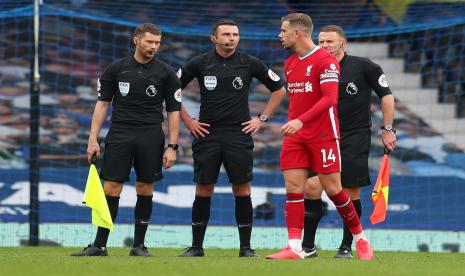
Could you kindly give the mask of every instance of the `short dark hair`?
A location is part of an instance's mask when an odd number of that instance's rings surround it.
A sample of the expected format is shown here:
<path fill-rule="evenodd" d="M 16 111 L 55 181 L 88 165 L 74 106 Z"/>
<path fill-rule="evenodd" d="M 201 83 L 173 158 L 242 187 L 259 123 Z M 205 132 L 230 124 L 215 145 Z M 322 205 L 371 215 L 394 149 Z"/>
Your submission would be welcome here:
<path fill-rule="evenodd" d="M 346 39 L 346 36 L 344 31 L 343 28 L 337 25 L 326 25 L 320 28 L 320 32 L 335 32 L 340 36 L 345 39 Z"/>
<path fill-rule="evenodd" d="M 150 23 L 144 23 L 142 24 L 137 26 L 134 31 L 134 37 L 138 37 L 142 36 L 147 32 L 154 35 L 161 35 L 162 33 L 160 27 L 157 26 L 157 25 Z"/>
<path fill-rule="evenodd" d="M 232 20 L 228 19 L 223 19 L 215 22 L 212 28 L 212 35 L 216 35 L 216 32 L 219 26 L 225 25 L 234 26 L 238 26 L 236 22 Z"/>
<path fill-rule="evenodd" d="M 311 17 L 306 14 L 302 13 L 291 13 L 281 18 L 281 22 L 288 21 L 290 26 L 294 27 L 298 25 L 299 26 L 303 27 L 304 31 L 310 34 L 313 32 L 313 23 Z"/>

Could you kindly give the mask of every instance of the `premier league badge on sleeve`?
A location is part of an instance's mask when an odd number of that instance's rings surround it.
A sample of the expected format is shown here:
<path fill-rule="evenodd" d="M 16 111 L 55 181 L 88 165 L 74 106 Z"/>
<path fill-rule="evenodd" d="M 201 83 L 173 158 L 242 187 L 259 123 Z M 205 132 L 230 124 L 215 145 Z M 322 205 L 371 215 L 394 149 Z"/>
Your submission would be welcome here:
<path fill-rule="evenodd" d="M 98 97 L 101 97 L 101 93 L 100 92 L 101 88 L 101 84 L 99 78 L 97 80 L 97 93 Z"/>
<path fill-rule="evenodd" d="M 388 86 L 388 82 L 387 84 L 386 78 L 384 74 L 380 75 L 380 76 L 378 80 L 378 84 L 382 87 L 387 88 Z"/>
<path fill-rule="evenodd" d="M 128 82 L 119 82 L 119 89 L 120 93 L 123 97 L 127 96 L 128 92 L 129 94 L 130 87 L 130 83 Z"/>
<path fill-rule="evenodd" d="M 174 93 L 174 97 L 176 101 L 181 102 L 182 102 L 182 93 L 181 89 L 179 89 Z"/>
<path fill-rule="evenodd" d="M 217 80 L 216 76 L 204 76 L 204 84 L 206 89 L 210 91 L 214 90 L 216 88 L 217 84 Z"/>
<path fill-rule="evenodd" d="M 273 72 L 270 68 L 268 71 L 268 75 L 270 78 L 271 79 L 276 82 L 280 80 L 279 74 L 278 76 L 274 71 Z"/>

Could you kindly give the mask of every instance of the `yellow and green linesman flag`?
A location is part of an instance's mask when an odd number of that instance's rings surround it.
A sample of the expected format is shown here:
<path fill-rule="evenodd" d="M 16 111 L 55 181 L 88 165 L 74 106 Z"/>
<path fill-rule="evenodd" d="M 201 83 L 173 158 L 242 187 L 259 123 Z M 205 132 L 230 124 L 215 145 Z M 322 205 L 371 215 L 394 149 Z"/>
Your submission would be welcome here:
<path fill-rule="evenodd" d="M 92 224 L 108 229 L 113 232 L 113 224 L 109 209 L 99 176 L 96 168 L 94 164 L 91 163 L 84 193 L 83 203 L 92 209 Z"/>
<path fill-rule="evenodd" d="M 389 186 L 389 181 L 390 171 L 388 154 L 384 154 L 379 171 L 375 186 L 372 193 L 372 200 L 375 206 L 374 207 L 373 212 L 370 218 L 371 224 L 375 224 L 385 221 L 388 204 Z"/>
<path fill-rule="evenodd" d="M 459 0 L 427 0 L 429 1 L 421 0 L 374 0 L 374 3 L 385 13 L 394 21 L 399 24 L 404 21 L 406 11 L 408 10 L 408 6 L 416 2 L 444 3 L 463 2 Z"/>

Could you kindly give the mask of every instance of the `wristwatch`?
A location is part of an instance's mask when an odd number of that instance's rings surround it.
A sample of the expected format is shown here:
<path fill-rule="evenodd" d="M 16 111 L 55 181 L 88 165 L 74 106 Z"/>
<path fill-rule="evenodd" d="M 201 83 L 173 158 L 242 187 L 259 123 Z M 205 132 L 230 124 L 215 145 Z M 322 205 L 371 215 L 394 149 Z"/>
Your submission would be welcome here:
<path fill-rule="evenodd" d="M 383 130 L 390 131 L 396 133 L 396 130 L 391 126 L 393 125 L 388 124 L 381 126 L 382 131 Z"/>
<path fill-rule="evenodd" d="M 170 148 L 171 148 L 175 151 L 179 150 L 178 149 L 178 144 L 168 144 L 167 147 Z"/>
<path fill-rule="evenodd" d="M 258 114 L 258 117 L 261 122 L 267 122 L 269 120 L 268 116 L 267 116 L 263 114 Z"/>

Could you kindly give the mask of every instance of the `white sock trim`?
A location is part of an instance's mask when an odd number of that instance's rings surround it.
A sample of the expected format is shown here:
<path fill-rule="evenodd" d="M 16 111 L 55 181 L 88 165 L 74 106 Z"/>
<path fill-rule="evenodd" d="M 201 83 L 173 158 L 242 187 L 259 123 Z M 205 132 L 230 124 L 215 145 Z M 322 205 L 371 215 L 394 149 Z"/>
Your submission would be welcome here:
<path fill-rule="evenodd" d="M 301 199 L 297 200 L 286 200 L 286 203 L 293 203 L 304 202 L 304 199 Z"/>
<path fill-rule="evenodd" d="M 367 239 L 363 231 L 361 233 L 353 235 L 353 237 L 355 241 L 356 242 L 361 239 L 363 239 L 367 240 Z"/>
<path fill-rule="evenodd" d="M 349 197 L 348 201 L 343 204 L 339 206 L 335 205 L 336 208 L 341 208 L 346 206 L 350 203 L 350 199 Z"/>
<path fill-rule="evenodd" d="M 302 251 L 302 243 L 301 239 L 290 239 L 288 245 L 289 243 L 289 247 L 295 251 L 300 252 Z"/>

